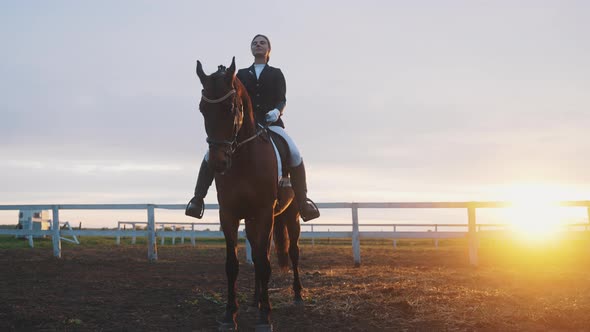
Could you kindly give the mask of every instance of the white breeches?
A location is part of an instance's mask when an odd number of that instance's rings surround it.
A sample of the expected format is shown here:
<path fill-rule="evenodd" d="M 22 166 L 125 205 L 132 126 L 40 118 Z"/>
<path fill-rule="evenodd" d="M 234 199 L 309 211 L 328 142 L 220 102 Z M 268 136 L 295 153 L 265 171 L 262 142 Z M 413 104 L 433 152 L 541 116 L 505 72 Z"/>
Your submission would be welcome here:
<path fill-rule="evenodd" d="M 301 155 L 295 143 L 283 128 L 278 126 L 270 126 L 267 128 L 271 130 L 275 133 L 279 134 L 287 143 L 289 147 L 290 157 L 290 162 L 289 167 L 295 167 L 300 165 L 302 161 Z"/>

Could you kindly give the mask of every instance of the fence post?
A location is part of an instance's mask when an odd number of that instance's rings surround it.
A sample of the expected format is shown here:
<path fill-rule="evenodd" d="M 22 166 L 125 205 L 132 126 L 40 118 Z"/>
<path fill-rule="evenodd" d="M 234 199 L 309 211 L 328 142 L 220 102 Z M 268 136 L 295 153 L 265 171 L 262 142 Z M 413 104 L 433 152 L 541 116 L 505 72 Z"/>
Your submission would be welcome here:
<path fill-rule="evenodd" d="M 311 232 L 312 236 L 311 240 L 312 248 L 314 248 L 315 242 L 314 230 L 314 226 L 315 225 L 311 224 Z"/>
<path fill-rule="evenodd" d="M 33 237 L 33 236 L 31 233 L 28 237 L 28 240 L 30 248 L 34 248 Z M 28 226 L 30 232 L 34 231 L 33 230 L 33 221 L 32 218 L 29 224 L 29 228 Z M 43 223 L 43 221 L 40 222 Z"/>
<path fill-rule="evenodd" d="M 360 234 L 359 230 L 358 211 L 358 203 L 352 203 L 352 242 L 354 259 L 355 267 L 359 267 L 361 263 L 360 246 Z"/>
<path fill-rule="evenodd" d="M 59 215 L 59 206 L 55 205 L 53 207 L 53 218 L 52 233 L 53 249 L 54 257 L 61 258 L 61 240 L 60 236 Z"/>
<path fill-rule="evenodd" d="M 435 248 L 438 248 L 438 225 L 435 225 Z"/>
<path fill-rule="evenodd" d="M 172 225 L 171 228 L 173 232 L 172 239 L 172 245 L 175 245 L 176 231 L 176 226 L 174 225 Z"/>
<path fill-rule="evenodd" d="M 165 243 L 165 236 L 163 232 L 161 236 L 160 235 L 161 241 L 161 242 L 162 247 Z M 164 232 L 166 231 L 165 226 L 165 224 L 162 224 L 161 227 L 161 231 Z"/>
<path fill-rule="evenodd" d="M 147 209 L 148 222 L 147 227 L 148 256 L 148 260 L 152 262 L 157 261 L 157 249 L 156 236 L 155 223 L 154 204 L 148 204 Z"/>
<path fill-rule="evenodd" d="M 132 237 L 132 244 L 135 245 L 136 243 L 136 237 L 135 232 Z M 132 223 L 133 231 L 136 231 L 136 224 L 134 223 Z"/>
<path fill-rule="evenodd" d="M 195 225 L 193 222 L 191 225 L 191 243 L 194 248 L 195 246 Z"/>
<path fill-rule="evenodd" d="M 119 231 L 120 233 L 121 229 L 121 224 L 122 223 L 118 222 L 118 226 L 117 229 L 118 233 L 116 234 L 118 234 L 116 238 L 116 245 L 120 245 L 120 239 L 121 239 Z"/>
<path fill-rule="evenodd" d="M 396 225 L 394 225 L 393 228 L 394 235 L 393 246 L 395 248 L 397 248 L 397 238 Z"/>
<path fill-rule="evenodd" d="M 468 235 L 469 257 L 469 263 L 473 266 L 477 266 L 478 264 L 477 242 L 476 221 L 476 212 L 474 204 L 469 204 L 468 209 Z"/>
<path fill-rule="evenodd" d="M 247 263 L 252 264 L 253 264 L 252 255 L 252 249 L 250 243 L 246 236 L 245 240 L 246 248 L 246 259 Z"/>

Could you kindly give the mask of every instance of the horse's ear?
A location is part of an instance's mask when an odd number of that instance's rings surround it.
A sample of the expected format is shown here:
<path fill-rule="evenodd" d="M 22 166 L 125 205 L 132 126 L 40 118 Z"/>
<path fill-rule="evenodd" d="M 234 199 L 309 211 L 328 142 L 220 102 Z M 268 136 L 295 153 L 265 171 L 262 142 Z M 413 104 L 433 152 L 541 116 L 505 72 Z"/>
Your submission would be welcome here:
<path fill-rule="evenodd" d="M 229 76 L 233 78 L 233 77 L 235 73 L 236 68 L 235 61 L 235 57 L 236 56 L 232 57 L 232 62 L 229 68 L 228 67 L 228 72 Z"/>
<path fill-rule="evenodd" d="M 207 77 L 207 76 L 204 72 L 202 68 L 202 66 L 199 60 L 197 60 L 197 65 L 196 72 L 200 80 L 203 85 L 205 84 L 205 80 Z"/>

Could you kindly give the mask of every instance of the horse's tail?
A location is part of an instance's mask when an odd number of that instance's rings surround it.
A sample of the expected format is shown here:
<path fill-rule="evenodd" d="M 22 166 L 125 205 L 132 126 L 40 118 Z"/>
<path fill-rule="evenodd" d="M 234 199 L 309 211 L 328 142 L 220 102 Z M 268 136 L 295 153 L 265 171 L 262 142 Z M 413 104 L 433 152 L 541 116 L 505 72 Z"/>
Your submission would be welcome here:
<path fill-rule="evenodd" d="M 275 219 L 274 232 L 274 236 L 273 236 L 279 267 L 284 271 L 288 271 L 289 267 L 289 254 L 288 252 L 290 244 L 288 233 L 284 216 L 277 216 Z"/>

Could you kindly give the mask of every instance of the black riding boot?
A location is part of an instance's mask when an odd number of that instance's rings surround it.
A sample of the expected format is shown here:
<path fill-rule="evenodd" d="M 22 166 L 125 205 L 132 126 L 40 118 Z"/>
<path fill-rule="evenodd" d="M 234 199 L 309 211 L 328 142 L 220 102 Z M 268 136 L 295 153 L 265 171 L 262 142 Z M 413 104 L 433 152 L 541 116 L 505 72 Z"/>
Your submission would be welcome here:
<path fill-rule="evenodd" d="M 294 191 L 296 200 L 298 204 L 301 216 L 304 222 L 320 217 L 320 213 L 316 205 L 309 198 L 308 200 L 307 196 L 306 174 L 303 160 L 300 165 L 296 167 L 291 168 L 290 171 L 292 187 Z"/>
<path fill-rule="evenodd" d="M 208 165 L 207 161 L 203 159 L 198 176 L 194 196 L 188 203 L 185 211 L 185 215 L 193 217 L 200 219 L 203 217 L 204 209 L 204 199 L 206 195 L 208 190 L 212 183 L 214 178 L 214 172 Z"/>

